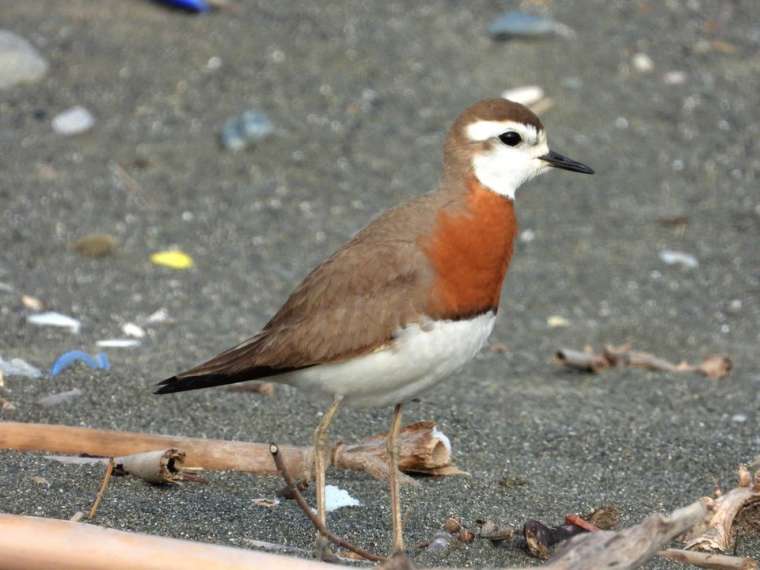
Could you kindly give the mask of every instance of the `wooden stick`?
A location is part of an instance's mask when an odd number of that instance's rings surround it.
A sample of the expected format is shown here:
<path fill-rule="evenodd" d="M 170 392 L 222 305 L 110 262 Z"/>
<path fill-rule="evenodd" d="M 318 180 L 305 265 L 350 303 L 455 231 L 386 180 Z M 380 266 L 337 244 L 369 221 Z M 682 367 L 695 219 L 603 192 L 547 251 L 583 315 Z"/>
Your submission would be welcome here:
<path fill-rule="evenodd" d="M 129 432 L 122 432 L 56 425 L 0 422 L 0 448 L 24 451 L 45 451 L 68 454 L 85 454 L 104 457 L 116 457 L 170 448 L 178 449 L 185 453 L 185 467 L 213 470 L 231 470 L 263 475 L 277 475 L 278 471 L 269 452 L 269 444 L 157 435 Z M 401 470 L 441 475 L 463 474 L 451 464 L 451 449 L 447 439 L 437 428 L 434 422 L 428 421 L 407 425 L 400 432 Z M 364 471 L 382 480 L 386 476 L 384 435 L 371 437 L 357 444 L 338 444 L 329 455 L 332 465 L 338 468 Z M 307 480 L 313 477 L 313 447 L 280 446 L 280 451 L 296 479 Z"/>
<path fill-rule="evenodd" d="M 299 506 L 322 536 L 323 536 L 335 544 L 351 551 L 368 560 L 375 561 L 385 561 L 384 557 L 376 555 L 354 545 L 341 537 L 336 535 L 327 529 L 323 521 L 312 510 L 301 494 L 288 470 L 276 444 L 270 443 L 270 452 L 279 472 L 285 481 L 288 489 Z"/>
<path fill-rule="evenodd" d="M 752 559 L 733 556 L 687 550 L 673 549 L 667 549 L 659 553 L 659 556 L 669 560 L 712 570 L 758 570 L 758 562 Z"/>
<path fill-rule="evenodd" d="M 183 570 L 249 570 L 253 568 L 265 568 L 275 570 L 335 570 L 335 565 L 248 550 L 120 531 L 68 521 L 0 514 L 0 566 L 4 570 L 144 570 L 179 568 Z"/>
<path fill-rule="evenodd" d="M 98 509 L 107 489 L 113 473 L 114 467 L 114 461 L 111 457 L 107 463 L 104 475 L 99 489 L 94 502 L 89 513 L 88 518 L 91 520 L 95 518 Z"/>

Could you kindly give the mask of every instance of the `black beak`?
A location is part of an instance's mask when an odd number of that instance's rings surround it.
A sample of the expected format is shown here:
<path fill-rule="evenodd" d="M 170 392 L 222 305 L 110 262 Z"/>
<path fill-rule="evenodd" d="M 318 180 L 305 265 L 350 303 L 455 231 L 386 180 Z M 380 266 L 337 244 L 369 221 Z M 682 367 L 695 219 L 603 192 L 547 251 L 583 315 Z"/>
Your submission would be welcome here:
<path fill-rule="evenodd" d="M 586 174 L 594 174 L 594 171 L 589 167 L 577 161 L 571 159 L 553 151 L 551 151 L 546 154 L 538 157 L 539 159 L 544 161 L 553 167 Z"/>

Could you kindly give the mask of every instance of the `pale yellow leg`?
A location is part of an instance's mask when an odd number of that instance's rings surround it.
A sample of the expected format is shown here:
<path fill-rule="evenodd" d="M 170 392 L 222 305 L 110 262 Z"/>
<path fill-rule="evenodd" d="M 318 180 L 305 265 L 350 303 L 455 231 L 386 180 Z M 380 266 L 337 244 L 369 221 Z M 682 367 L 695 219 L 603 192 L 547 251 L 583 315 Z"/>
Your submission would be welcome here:
<path fill-rule="evenodd" d="M 325 495 L 326 447 L 328 442 L 327 433 L 330 424 L 335 415 L 342 400 L 342 396 L 336 396 L 330 407 L 326 410 L 317 428 L 314 433 L 314 457 L 315 479 L 317 507 L 317 514 L 323 524 L 326 524 Z"/>
<path fill-rule="evenodd" d="M 398 473 L 399 456 L 398 437 L 401 421 L 401 416 L 402 404 L 400 403 L 395 406 L 389 433 L 387 437 L 387 448 L 390 492 L 391 500 L 393 535 L 393 553 L 403 551 L 404 547 L 402 517 L 400 501 L 400 495 Z"/>

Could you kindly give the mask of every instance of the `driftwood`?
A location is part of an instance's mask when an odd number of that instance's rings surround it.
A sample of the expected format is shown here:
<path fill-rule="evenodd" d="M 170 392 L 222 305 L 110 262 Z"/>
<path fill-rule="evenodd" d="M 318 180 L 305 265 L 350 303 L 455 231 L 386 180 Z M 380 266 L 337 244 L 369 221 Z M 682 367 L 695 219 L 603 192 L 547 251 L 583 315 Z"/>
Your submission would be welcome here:
<path fill-rule="evenodd" d="M 12 515 L 0 515 L 0 550 L 3 570 L 39 570 L 53 568 L 64 570 L 150 570 L 180 566 L 185 570 L 241 570 L 251 568 L 270 568 L 274 570 L 334 570 L 334 565 L 266 553 L 125 532 L 67 521 Z M 652 515 L 639 525 L 617 532 L 602 531 L 583 535 L 568 542 L 564 553 L 542 568 L 552 570 L 624 570 L 636 568 L 651 558 L 677 535 L 701 521 L 707 512 L 706 504 L 701 501 L 674 512 L 669 516 Z M 413 568 L 409 560 L 393 557 L 386 562 L 388 568 Z"/>
<path fill-rule="evenodd" d="M 582 351 L 570 349 L 560 349 L 555 354 L 555 360 L 558 364 L 573 369 L 588 372 L 597 373 L 605 369 L 615 367 L 633 367 L 675 373 L 684 373 L 695 372 L 703 375 L 711 379 L 719 379 L 725 377 L 731 370 L 733 366 L 732 361 L 726 355 L 712 355 L 699 364 L 693 365 L 683 362 L 675 364 L 649 353 L 631 350 L 629 345 L 618 346 L 606 345 L 601 353 L 595 353 L 589 349 Z"/>
<path fill-rule="evenodd" d="M 157 435 L 131 432 L 122 432 L 56 425 L 0 422 L 0 448 L 22 451 L 43 451 L 68 454 L 85 454 L 103 457 L 118 457 L 173 448 L 185 452 L 184 469 L 231 470 L 263 475 L 277 475 L 278 471 L 269 451 L 270 444 Z M 447 437 L 440 432 L 433 421 L 423 421 L 405 426 L 400 432 L 401 470 L 434 475 L 450 475 L 463 473 L 451 464 L 451 449 Z M 364 471 L 377 478 L 386 477 L 384 435 L 371 437 L 357 444 L 337 444 L 329 455 L 332 467 Z M 313 447 L 280 446 L 280 452 L 291 473 L 295 478 L 307 480 L 313 477 Z"/>
<path fill-rule="evenodd" d="M 723 553 L 732 549 L 735 540 L 733 528 L 734 521 L 742 510 L 752 505 L 760 504 L 760 470 L 757 471 L 753 477 L 745 466 L 740 466 L 738 473 L 738 486 L 725 494 L 721 494 L 713 503 L 714 511 L 709 521 L 693 529 L 686 538 L 686 550 L 692 550 Z"/>
<path fill-rule="evenodd" d="M 666 559 L 677 562 L 711 570 L 758 570 L 758 562 L 752 559 L 711 553 L 676 549 L 668 549 L 659 553 L 660 556 Z"/>

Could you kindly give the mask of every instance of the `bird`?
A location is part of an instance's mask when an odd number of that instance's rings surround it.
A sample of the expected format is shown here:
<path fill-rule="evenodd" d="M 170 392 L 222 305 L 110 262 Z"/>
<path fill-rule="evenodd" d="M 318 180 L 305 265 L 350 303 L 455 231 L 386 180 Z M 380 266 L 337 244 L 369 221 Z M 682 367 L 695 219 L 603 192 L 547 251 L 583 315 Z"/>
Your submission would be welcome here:
<path fill-rule="evenodd" d="M 500 303 L 502 285 L 511 260 L 518 227 L 514 203 L 518 187 L 552 168 L 593 175 L 592 168 L 549 149 L 543 122 L 527 107 L 506 99 L 484 99 L 468 107 L 456 118 L 445 137 L 441 178 L 435 188 L 379 215 L 345 244 L 314 268 L 292 292 L 283 305 L 257 334 L 201 364 L 160 382 L 156 393 L 163 394 L 257 380 L 287 384 L 306 391 L 311 397 L 331 400 L 313 436 L 317 510 L 321 522 L 325 524 L 325 457 L 328 428 L 341 405 L 357 407 L 394 406 L 386 444 L 393 530 L 392 552 L 404 551 L 398 470 L 398 439 L 403 405 L 461 368 L 482 349 L 492 331 Z"/>

